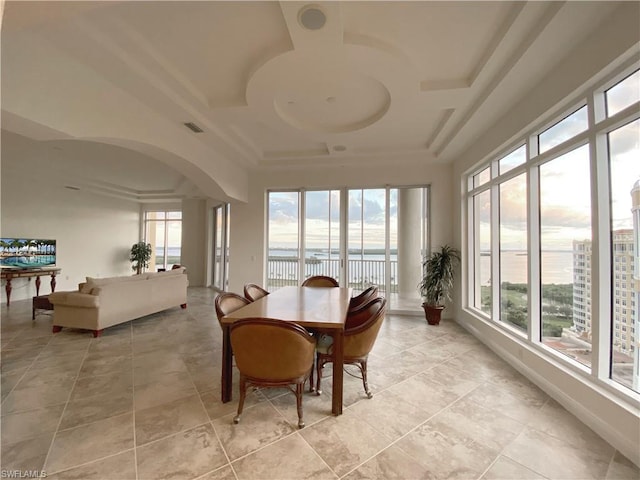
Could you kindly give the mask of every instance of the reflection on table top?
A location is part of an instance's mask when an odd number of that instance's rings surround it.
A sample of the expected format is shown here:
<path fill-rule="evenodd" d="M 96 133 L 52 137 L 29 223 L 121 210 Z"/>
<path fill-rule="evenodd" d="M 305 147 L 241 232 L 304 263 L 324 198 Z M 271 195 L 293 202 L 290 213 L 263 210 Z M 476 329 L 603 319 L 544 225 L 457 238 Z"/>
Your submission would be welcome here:
<path fill-rule="evenodd" d="M 343 329 L 352 292 L 350 288 L 310 287 L 297 287 L 292 286 L 281 288 L 245 306 L 226 316 L 222 320 L 222 324 L 229 324 L 236 320 L 243 318 L 256 317 L 272 318 L 293 321 L 305 327 L 314 328 Z"/>

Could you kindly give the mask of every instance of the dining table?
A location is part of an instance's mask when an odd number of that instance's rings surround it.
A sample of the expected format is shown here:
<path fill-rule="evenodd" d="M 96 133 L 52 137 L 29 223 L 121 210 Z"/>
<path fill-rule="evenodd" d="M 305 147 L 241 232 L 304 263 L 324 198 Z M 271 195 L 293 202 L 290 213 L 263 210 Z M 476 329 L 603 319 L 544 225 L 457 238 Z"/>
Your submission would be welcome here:
<path fill-rule="evenodd" d="M 322 332 L 333 336 L 333 357 L 332 414 L 337 415 L 342 414 L 343 398 L 344 330 L 352 289 L 340 287 L 308 287 L 286 286 L 273 291 L 267 295 L 223 317 L 221 323 L 223 333 L 222 372 L 221 376 L 222 388 L 222 403 L 232 401 L 233 354 L 230 339 L 230 327 L 237 320 L 248 318 L 269 318 L 293 322 L 313 332 Z"/>

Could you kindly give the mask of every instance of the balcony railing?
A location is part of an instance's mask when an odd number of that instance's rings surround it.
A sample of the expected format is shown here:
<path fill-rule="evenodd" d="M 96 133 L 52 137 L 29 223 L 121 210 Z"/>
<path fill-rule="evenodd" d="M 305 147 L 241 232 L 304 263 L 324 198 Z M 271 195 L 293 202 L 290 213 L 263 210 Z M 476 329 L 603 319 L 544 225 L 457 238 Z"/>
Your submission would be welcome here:
<path fill-rule="evenodd" d="M 358 290 L 363 290 L 370 285 L 376 285 L 380 288 L 381 292 L 385 292 L 385 260 L 349 259 L 348 264 L 349 287 Z M 284 286 L 298 285 L 298 259 L 294 257 L 269 257 L 267 273 L 267 288 L 275 289 Z M 328 259 L 306 258 L 305 263 L 305 278 L 317 275 L 324 275 L 339 279 L 340 259 Z M 391 278 L 390 293 L 397 293 L 397 260 L 390 261 Z"/>

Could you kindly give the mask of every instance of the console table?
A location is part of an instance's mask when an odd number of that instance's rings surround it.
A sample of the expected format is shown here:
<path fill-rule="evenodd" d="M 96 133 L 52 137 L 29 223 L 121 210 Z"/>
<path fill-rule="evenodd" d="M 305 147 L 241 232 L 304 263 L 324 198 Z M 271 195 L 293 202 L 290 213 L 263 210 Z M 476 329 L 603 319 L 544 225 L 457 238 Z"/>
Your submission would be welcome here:
<path fill-rule="evenodd" d="M 50 286 L 51 284 L 51 292 L 55 291 L 56 282 L 55 277 L 61 270 L 60 268 L 52 267 L 41 267 L 43 268 L 27 269 L 1 269 L 1 278 L 6 280 L 5 288 L 7 300 L 7 306 L 10 306 L 10 297 L 12 289 L 11 283 L 13 278 L 27 278 L 36 277 L 35 283 L 36 289 L 36 296 L 39 296 L 39 291 L 41 283 L 40 276 L 51 276 Z"/>

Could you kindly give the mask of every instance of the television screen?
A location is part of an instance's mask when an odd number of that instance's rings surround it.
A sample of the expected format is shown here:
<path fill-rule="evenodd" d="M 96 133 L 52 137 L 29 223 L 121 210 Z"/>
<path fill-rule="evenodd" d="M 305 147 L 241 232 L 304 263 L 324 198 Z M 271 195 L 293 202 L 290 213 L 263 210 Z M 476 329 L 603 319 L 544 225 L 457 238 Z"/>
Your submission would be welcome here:
<path fill-rule="evenodd" d="M 55 266 L 56 262 L 56 240 L 44 239 L 18 238 L 0 238 L 0 265 L 4 268 L 11 268 L 22 269 Z"/>

